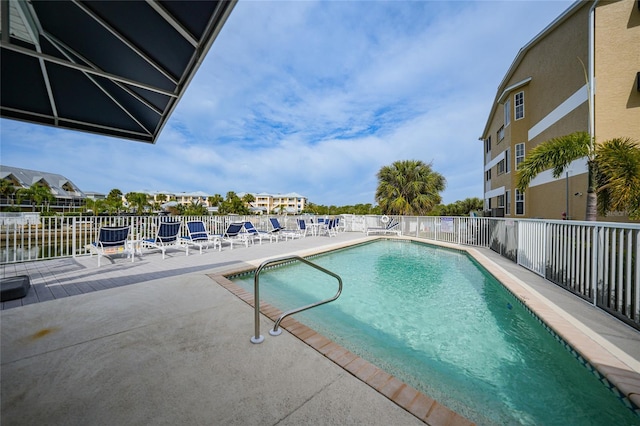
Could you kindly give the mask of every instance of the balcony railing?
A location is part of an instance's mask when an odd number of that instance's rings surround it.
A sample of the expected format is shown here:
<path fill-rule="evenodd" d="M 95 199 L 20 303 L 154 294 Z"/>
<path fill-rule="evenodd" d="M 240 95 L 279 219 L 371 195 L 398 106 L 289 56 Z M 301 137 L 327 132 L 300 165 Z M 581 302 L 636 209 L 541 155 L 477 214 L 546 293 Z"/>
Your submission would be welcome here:
<path fill-rule="evenodd" d="M 496 252 L 603 309 L 634 327 L 640 330 L 640 225 L 615 223 L 491 218 L 483 217 L 403 217 L 397 217 L 403 235 L 428 240 L 490 248 Z M 0 215 L 0 264 L 5 264 L 63 257 L 73 257 L 90 254 L 85 247 L 94 241 L 100 226 L 132 226 L 132 237 L 154 235 L 159 222 L 168 218 L 156 216 L 78 217 L 41 217 L 37 214 L 16 214 Z M 205 216 L 196 218 L 204 221 L 210 232 L 222 233 L 230 222 L 250 220 L 260 229 L 269 229 L 268 216 Z M 341 229 L 351 232 L 364 232 L 367 227 L 383 225 L 380 216 L 342 215 Z M 296 216 L 288 215 L 280 218 L 280 222 L 291 228 L 296 228 Z M 195 217 L 170 217 L 185 223 Z"/>

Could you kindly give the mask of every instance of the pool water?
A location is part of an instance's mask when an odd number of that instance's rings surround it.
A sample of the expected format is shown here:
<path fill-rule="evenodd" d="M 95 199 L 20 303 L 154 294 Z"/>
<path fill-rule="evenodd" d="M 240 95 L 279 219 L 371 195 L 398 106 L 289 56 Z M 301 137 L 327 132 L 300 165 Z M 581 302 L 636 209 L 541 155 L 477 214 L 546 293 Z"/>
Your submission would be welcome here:
<path fill-rule="evenodd" d="M 344 347 L 480 425 L 511 424 L 538 425 L 640 425 L 640 419 L 557 339 L 498 282 L 466 254 L 414 242 L 385 240 L 314 257 L 313 262 L 340 275 L 343 281 L 343 294 L 334 302 L 297 314 L 295 318 Z M 260 277 L 260 298 L 284 311 L 334 296 L 337 288 L 337 280 L 303 264 L 297 263 L 263 271 Z M 233 279 L 248 291 L 253 291 L 253 274 Z"/>

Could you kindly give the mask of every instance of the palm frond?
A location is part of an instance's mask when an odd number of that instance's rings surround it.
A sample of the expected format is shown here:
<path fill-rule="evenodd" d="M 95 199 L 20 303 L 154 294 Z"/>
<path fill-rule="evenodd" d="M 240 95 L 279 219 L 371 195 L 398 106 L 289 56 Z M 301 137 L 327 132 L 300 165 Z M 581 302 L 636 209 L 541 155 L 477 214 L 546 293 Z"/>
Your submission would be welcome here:
<path fill-rule="evenodd" d="M 560 177 L 569 164 L 573 161 L 590 155 L 591 136 L 585 132 L 576 132 L 569 135 L 551 139 L 542 143 L 531 149 L 522 163 L 520 163 L 517 175 L 517 188 L 521 191 L 525 191 L 533 179 L 540 173 L 545 170 L 552 169 L 554 178 Z"/>

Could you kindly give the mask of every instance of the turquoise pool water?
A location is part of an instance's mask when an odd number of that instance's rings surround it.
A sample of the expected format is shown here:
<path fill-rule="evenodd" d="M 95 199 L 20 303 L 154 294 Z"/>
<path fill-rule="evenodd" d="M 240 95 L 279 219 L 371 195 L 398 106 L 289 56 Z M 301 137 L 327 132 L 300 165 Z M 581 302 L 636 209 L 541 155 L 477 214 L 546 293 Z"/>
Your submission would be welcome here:
<path fill-rule="evenodd" d="M 340 275 L 344 284 L 342 296 L 334 302 L 296 315 L 297 319 L 393 375 L 481 425 L 640 425 L 640 419 L 557 339 L 498 282 L 466 254 L 417 243 L 390 240 L 367 244 L 315 257 L 312 261 Z M 284 311 L 333 296 L 337 287 L 336 280 L 300 263 L 265 270 L 260 277 L 261 298 Z M 253 274 L 233 279 L 248 291 L 253 291 Z"/>

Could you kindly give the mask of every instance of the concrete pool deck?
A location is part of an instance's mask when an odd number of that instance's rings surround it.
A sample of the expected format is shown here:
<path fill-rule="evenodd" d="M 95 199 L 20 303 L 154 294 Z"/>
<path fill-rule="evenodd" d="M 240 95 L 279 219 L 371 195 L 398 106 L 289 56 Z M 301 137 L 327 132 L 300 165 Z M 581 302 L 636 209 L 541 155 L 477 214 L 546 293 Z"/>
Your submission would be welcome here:
<path fill-rule="evenodd" d="M 188 257 L 181 250 L 168 251 L 165 261 L 158 252 L 146 254 L 132 263 L 123 257 L 105 261 L 99 269 L 96 258 L 82 257 L 2 266 L 2 277 L 26 274 L 32 278 L 31 305 L 13 306 L 20 302 L 3 302 L 0 316 L 1 344 L 0 422 L 4 424 L 275 424 L 470 424 L 467 420 L 436 403 L 406 392 L 406 388 L 398 384 L 391 396 L 397 402 L 411 398 L 406 404 L 412 414 L 357 377 L 364 375 L 364 366 L 344 368 L 288 332 L 274 338 L 267 333 L 274 323 L 263 314 L 260 322 L 265 341 L 257 346 L 249 342 L 253 332 L 253 308 L 209 278 L 237 270 L 257 267 L 263 260 L 292 253 L 303 255 L 377 238 L 357 233 L 341 233 L 336 238 L 317 237 L 202 253 L 192 250 Z M 600 367 L 613 369 L 610 374 L 621 376 L 619 388 L 626 386 L 631 398 L 640 394 L 640 345 L 640 333 L 530 272 L 486 249 L 472 249 L 488 259 L 498 273 L 525 286 L 512 292 L 529 300 L 552 299 L 553 303 L 540 307 L 560 316 L 560 327 L 590 336 L 590 345 L 598 349 L 592 355 Z"/>

